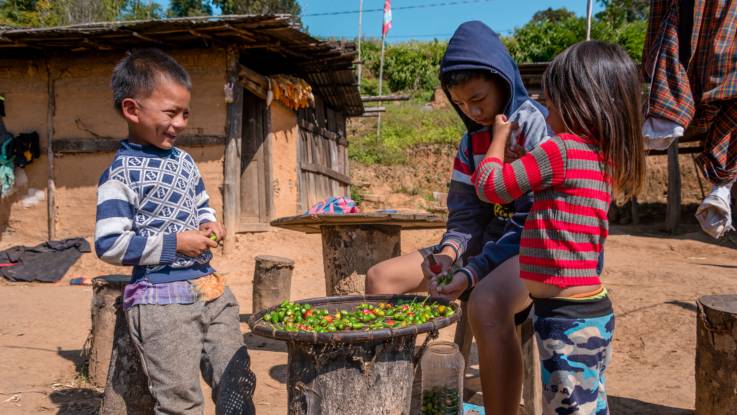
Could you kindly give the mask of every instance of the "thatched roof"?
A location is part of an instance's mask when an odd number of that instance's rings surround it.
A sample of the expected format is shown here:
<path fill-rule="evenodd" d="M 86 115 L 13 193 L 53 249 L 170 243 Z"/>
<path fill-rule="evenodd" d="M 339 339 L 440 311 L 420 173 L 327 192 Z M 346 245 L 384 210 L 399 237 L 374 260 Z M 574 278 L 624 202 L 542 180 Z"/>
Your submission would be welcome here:
<path fill-rule="evenodd" d="M 46 55 L 123 50 L 139 47 L 159 47 L 163 49 L 189 49 L 234 46 L 241 48 L 244 56 L 256 57 L 283 72 L 285 68 L 308 81 L 333 109 L 352 115 L 363 114 L 363 106 L 353 73 L 353 62 L 355 58 L 355 46 L 348 42 L 330 42 L 318 40 L 305 33 L 290 15 L 253 16 L 249 15 L 181 18 L 157 20 L 93 23 L 68 26 L 41 28 L 16 28 L 0 27 L 0 59 L 24 56 L 40 57 Z"/>

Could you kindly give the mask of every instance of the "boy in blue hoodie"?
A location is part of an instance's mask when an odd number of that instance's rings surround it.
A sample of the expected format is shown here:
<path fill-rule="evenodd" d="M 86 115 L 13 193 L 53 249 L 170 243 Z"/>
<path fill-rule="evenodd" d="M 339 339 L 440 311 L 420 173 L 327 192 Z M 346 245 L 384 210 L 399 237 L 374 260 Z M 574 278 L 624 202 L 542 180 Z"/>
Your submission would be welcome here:
<path fill-rule="evenodd" d="M 479 351 L 479 361 L 485 409 L 490 414 L 509 414 L 517 412 L 521 393 L 522 377 L 521 349 L 515 335 L 515 319 L 525 319 L 530 305 L 529 294 L 520 279 L 518 257 L 521 231 L 531 204 L 531 195 L 527 195 L 506 206 L 485 203 L 478 198 L 470 178 L 492 142 L 491 128 L 496 114 L 504 114 L 518 126 L 511 141 L 510 156 L 531 150 L 549 135 L 545 120 L 547 112 L 540 104 L 529 98 L 516 65 L 495 32 L 478 20 L 461 24 L 450 40 L 440 67 L 441 85 L 467 127 L 467 133 L 462 137 L 454 163 L 448 198 L 448 215 L 447 230 L 437 245 L 377 264 L 367 272 L 366 294 L 402 293 L 428 290 L 432 293 L 455 299 L 462 295 L 467 296 L 469 318 Z M 453 270 L 452 282 L 440 287 L 435 286 L 434 276 Z M 439 273 L 431 272 L 428 258 L 431 254 L 442 269 Z"/>

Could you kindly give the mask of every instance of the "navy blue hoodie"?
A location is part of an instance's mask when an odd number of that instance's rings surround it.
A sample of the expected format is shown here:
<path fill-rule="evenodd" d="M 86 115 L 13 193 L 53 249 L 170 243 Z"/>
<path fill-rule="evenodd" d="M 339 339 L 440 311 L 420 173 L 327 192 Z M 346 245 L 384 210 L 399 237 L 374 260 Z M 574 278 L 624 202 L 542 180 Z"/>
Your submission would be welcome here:
<path fill-rule="evenodd" d="M 471 177 L 490 145 L 492 136 L 490 129 L 477 124 L 467 117 L 454 105 L 468 130 L 461 140 L 455 160 L 448 197 L 448 217 L 447 230 L 438 247 L 451 246 L 464 260 L 462 271 L 470 275 L 474 285 L 503 262 L 519 253 L 520 237 L 526 216 L 532 204 L 531 193 L 506 206 L 494 205 L 479 199 L 472 182 Z M 459 26 L 450 41 L 440 66 L 440 75 L 454 71 L 470 69 L 488 71 L 506 81 L 510 92 L 504 108 L 505 115 L 520 126 L 511 140 L 529 151 L 550 135 L 545 120 L 547 113 L 544 107 L 530 98 L 524 86 L 517 66 L 495 32 L 480 21 L 470 21 Z"/>

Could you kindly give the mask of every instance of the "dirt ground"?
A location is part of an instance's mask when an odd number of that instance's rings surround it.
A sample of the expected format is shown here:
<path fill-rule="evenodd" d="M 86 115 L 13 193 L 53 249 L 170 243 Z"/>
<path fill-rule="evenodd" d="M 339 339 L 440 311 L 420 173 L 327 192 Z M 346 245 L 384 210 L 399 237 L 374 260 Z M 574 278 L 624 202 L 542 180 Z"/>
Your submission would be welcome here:
<path fill-rule="evenodd" d="M 613 363 L 609 371 L 607 387 L 613 414 L 647 414 L 670 415 L 691 414 L 694 406 L 695 300 L 699 295 L 737 292 L 737 258 L 735 249 L 717 245 L 689 224 L 678 236 L 667 235 L 659 231 L 657 226 L 615 227 L 606 247 L 606 267 L 604 278 L 613 298 L 617 319 Z M 123 271 L 101 263 L 91 254 L 86 254 L 58 284 L 22 284 L 0 283 L 0 374 L 0 414 L 48 413 L 73 414 L 94 413 L 100 392 L 90 388 L 77 376 L 75 366 L 80 362 L 80 353 L 90 326 L 90 287 L 69 286 L 69 278 L 80 275 L 92 276 Z M 269 233 L 238 235 L 238 255 L 227 258 L 217 255 L 215 266 L 226 274 L 241 305 L 243 321 L 251 311 L 251 285 L 255 254 L 285 255 L 295 260 L 291 299 L 299 299 L 325 295 L 320 249 L 305 251 L 304 246 L 320 246 L 320 236 L 277 230 Z M 287 358 L 284 345 L 252 336 L 244 322 L 242 327 L 258 380 L 255 399 L 259 414 L 286 414 L 285 379 Z M 402 251 L 407 252 L 437 240 L 440 231 L 409 231 L 402 234 Z M 450 330 L 441 335 L 450 338 Z M 210 404 L 207 413 L 214 413 Z"/>
<path fill-rule="evenodd" d="M 617 316 L 613 363 L 608 372 L 607 387 L 613 414 L 678 415 L 693 413 L 695 390 L 694 372 L 696 316 L 695 299 L 701 295 L 737 292 L 737 249 L 715 242 L 699 231 L 692 218 L 692 211 L 701 198 L 701 188 L 690 157 L 682 156 L 680 161 L 683 181 L 684 224 L 675 236 L 662 232 L 666 182 L 664 157 L 649 157 L 646 189 L 639 199 L 643 202 L 641 226 L 614 225 L 606 246 L 606 264 L 603 278 L 611 294 Z M 34 413 L 93 414 L 99 405 L 100 391 L 91 388 L 77 372 L 83 346 L 90 328 L 91 287 L 69 286 L 70 278 L 130 272 L 125 269 L 104 264 L 92 254 L 85 254 L 57 284 L 14 284 L 0 280 L 0 413 L 9 415 Z M 259 414 L 285 414 L 287 398 L 285 385 L 287 357 L 284 344 L 252 336 L 245 322 L 251 311 L 251 287 L 255 256 L 261 254 L 286 256 L 296 261 L 290 298 L 301 299 L 325 295 L 320 236 L 281 230 L 266 233 L 237 235 L 237 254 L 226 258 L 217 253 L 213 265 L 226 276 L 241 305 L 242 328 L 257 378 L 255 401 Z M 453 154 L 453 149 L 431 146 L 415 149 L 408 166 L 351 166 L 354 183 L 366 197 L 365 208 L 396 207 L 420 209 L 433 207 L 432 192 L 444 192 Z M 402 233 L 402 252 L 408 252 L 437 242 L 442 231 L 407 231 Z M 9 228 L 0 242 L 0 250 L 15 245 L 35 245 L 40 241 L 26 240 L 25 233 Z M 453 327 L 441 332 L 441 337 L 451 339 Z M 628 223 L 626 214 L 613 223 Z M 214 413 L 212 404 L 208 402 L 207 414 Z"/>

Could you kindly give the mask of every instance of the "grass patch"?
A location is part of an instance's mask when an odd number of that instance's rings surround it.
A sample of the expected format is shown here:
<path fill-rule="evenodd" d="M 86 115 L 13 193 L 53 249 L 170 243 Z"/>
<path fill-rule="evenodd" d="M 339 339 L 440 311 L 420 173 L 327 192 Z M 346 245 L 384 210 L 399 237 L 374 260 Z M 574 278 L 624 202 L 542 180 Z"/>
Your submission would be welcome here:
<path fill-rule="evenodd" d="M 455 146 L 465 129 L 461 120 L 452 108 L 432 109 L 421 100 L 404 102 L 400 104 L 386 103 L 387 110 L 382 116 L 382 133 L 381 140 L 377 140 L 376 129 L 376 119 L 364 119 L 361 127 L 357 129 L 355 136 L 350 139 L 349 154 L 350 158 L 365 165 L 380 164 L 385 165 L 402 164 L 406 162 L 406 152 L 417 145 L 436 144 L 445 144 Z"/>

